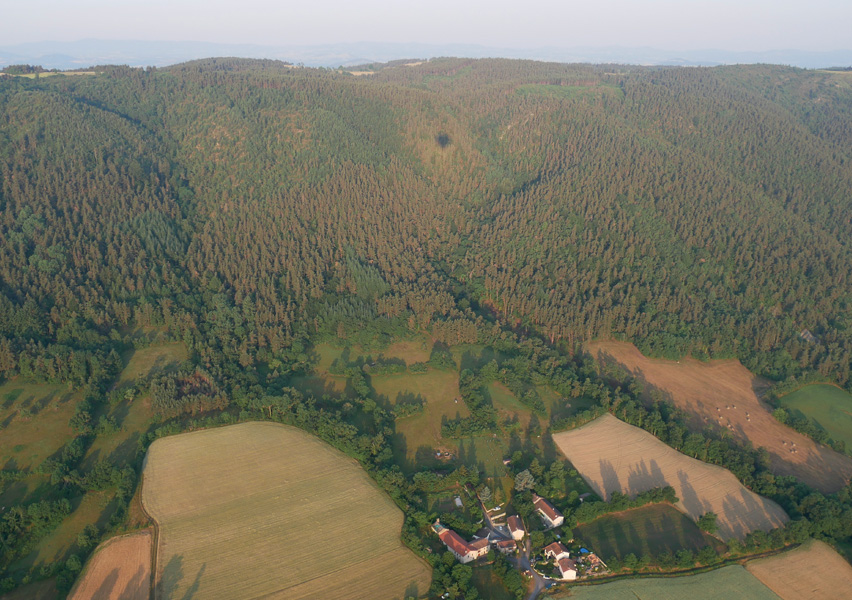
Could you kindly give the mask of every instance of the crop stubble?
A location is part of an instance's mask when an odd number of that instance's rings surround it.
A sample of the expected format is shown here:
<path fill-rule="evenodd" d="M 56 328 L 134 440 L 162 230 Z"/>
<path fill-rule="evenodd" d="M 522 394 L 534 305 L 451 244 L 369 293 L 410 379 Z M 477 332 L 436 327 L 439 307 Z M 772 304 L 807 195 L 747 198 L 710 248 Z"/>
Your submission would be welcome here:
<path fill-rule="evenodd" d="M 747 570 L 755 576 L 784 600 L 840 600 L 851 597 L 852 591 L 852 566 L 830 546 L 818 540 L 810 540 L 799 548 L 769 557 L 750 561 L 746 565 Z"/>
<path fill-rule="evenodd" d="M 785 523 L 789 518 L 778 505 L 748 490 L 726 469 L 708 464 L 679 453 L 642 429 L 632 426 L 607 414 L 577 429 L 558 433 L 553 436 L 554 442 L 599 496 L 609 498 L 612 491 L 618 491 L 632 496 L 652 488 L 670 485 L 675 489 L 679 501 L 675 506 L 695 519 L 708 511 L 717 514 L 718 536 L 725 540 L 735 537 L 741 539 L 752 530 L 770 530 Z"/>
<path fill-rule="evenodd" d="M 148 600 L 150 594 L 152 537 L 149 530 L 110 539 L 100 545 L 89 561 L 83 574 L 69 596 L 69 600 Z"/>
<path fill-rule="evenodd" d="M 406 589 L 426 590 L 430 582 L 429 568 L 400 543 L 403 515 L 387 496 L 378 490 L 359 465 L 316 438 L 294 428 L 266 423 L 251 423 L 163 438 L 153 443 L 146 458 L 142 497 L 145 508 L 161 526 L 157 566 L 157 598 L 180 598 L 193 589 L 200 597 L 217 599 L 336 597 L 402 597 Z"/>
<path fill-rule="evenodd" d="M 737 360 L 717 360 L 702 362 L 692 359 L 677 361 L 650 359 L 642 355 L 634 345 L 623 342 L 607 341 L 590 344 L 588 350 L 602 362 L 615 362 L 628 370 L 632 375 L 663 392 L 667 399 L 691 416 L 693 427 L 700 429 L 706 426 L 730 431 L 733 436 L 741 441 L 749 441 L 755 448 L 763 446 L 769 453 L 773 472 L 783 475 L 792 475 L 823 492 L 834 492 L 845 486 L 852 477 L 852 458 L 838 453 L 828 447 L 817 444 L 809 438 L 778 422 L 758 397 L 756 390 L 767 387 Z"/>

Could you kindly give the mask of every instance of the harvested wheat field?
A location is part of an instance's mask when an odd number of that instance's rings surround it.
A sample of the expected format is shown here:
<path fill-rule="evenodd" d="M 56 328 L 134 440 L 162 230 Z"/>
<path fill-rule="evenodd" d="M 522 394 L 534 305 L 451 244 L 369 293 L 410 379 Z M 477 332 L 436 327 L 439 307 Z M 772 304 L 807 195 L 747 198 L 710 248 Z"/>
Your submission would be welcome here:
<path fill-rule="evenodd" d="M 388 497 L 376 487 L 359 464 L 313 436 L 295 428 L 268 423 L 249 423 L 161 438 L 149 448 L 143 472 L 142 500 L 144 507 L 160 526 L 156 573 L 156 598 L 161 599 L 191 597 L 235 600 L 259 598 L 398 598 L 426 593 L 432 576 L 429 567 L 400 543 L 403 515 Z"/>
<path fill-rule="evenodd" d="M 718 536 L 725 540 L 735 537 L 742 539 L 747 533 L 758 529 L 767 531 L 784 524 L 789 519 L 779 505 L 748 490 L 726 469 L 708 464 L 679 453 L 642 429 L 623 422 L 608 413 L 577 429 L 555 434 L 552 439 L 599 496 L 609 498 L 614 490 L 634 496 L 651 488 L 673 486 L 680 501 L 675 506 L 694 519 L 710 511 L 717 514 Z"/>
<path fill-rule="evenodd" d="M 636 347 L 629 343 L 609 341 L 590 344 L 588 349 L 601 363 L 620 365 L 649 387 L 657 389 L 668 399 L 691 416 L 693 428 L 701 429 L 707 426 L 729 430 L 735 438 L 750 441 L 754 447 L 764 446 L 769 453 L 773 471 L 779 474 L 795 476 L 804 482 L 824 492 L 834 492 L 845 486 L 852 477 L 852 457 L 840 454 L 825 446 L 818 445 L 809 438 L 778 422 L 757 394 L 767 388 L 767 384 L 752 374 L 738 360 L 717 360 L 706 362 L 690 359 L 678 361 L 650 359 L 642 355 Z"/>
<path fill-rule="evenodd" d="M 68 596 L 69 600 L 148 600 L 150 595 L 152 550 L 152 536 L 149 530 L 110 539 L 100 545 L 96 550 L 74 588 Z"/>
<path fill-rule="evenodd" d="M 810 540 L 796 549 L 766 558 L 749 561 L 746 565 L 746 569 L 784 600 L 839 600 L 850 597 L 852 593 L 852 566 L 830 546 L 818 540 Z"/>

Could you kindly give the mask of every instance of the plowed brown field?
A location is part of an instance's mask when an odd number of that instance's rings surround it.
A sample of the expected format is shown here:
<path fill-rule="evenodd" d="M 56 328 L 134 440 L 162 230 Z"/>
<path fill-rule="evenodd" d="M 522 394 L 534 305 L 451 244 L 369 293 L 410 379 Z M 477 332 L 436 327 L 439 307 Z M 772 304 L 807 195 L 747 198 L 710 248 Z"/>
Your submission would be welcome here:
<path fill-rule="evenodd" d="M 83 574 L 68 597 L 71 600 L 148 600 L 150 594 L 152 551 L 152 532 L 146 531 L 110 539 L 99 546 L 87 565 Z"/>
<path fill-rule="evenodd" d="M 675 506 L 695 519 L 708 512 L 717 514 L 718 536 L 725 540 L 735 537 L 742 539 L 747 533 L 758 529 L 767 531 L 784 524 L 789 519 L 779 505 L 748 490 L 726 469 L 699 461 L 678 452 L 643 430 L 623 422 L 608 413 L 579 428 L 553 435 L 554 442 L 599 496 L 609 498 L 614 490 L 633 496 L 656 487 L 673 486 L 680 501 Z"/>
<path fill-rule="evenodd" d="M 769 557 L 748 562 L 745 568 L 784 600 L 837 600 L 848 599 L 852 593 L 852 566 L 828 545 L 820 541 L 812 540 L 796 549 Z"/>
<path fill-rule="evenodd" d="M 834 492 L 845 486 L 852 477 L 852 459 L 814 442 L 809 438 L 778 422 L 757 395 L 766 385 L 736 360 L 713 360 L 705 363 L 692 359 L 677 361 L 650 359 L 642 355 L 636 347 L 629 343 L 609 341 L 590 344 L 588 349 L 600 362 L 618 364 L 625 368 L 635 377 L 661 392 L 663 396 L 692 417 L 692 425 L 698 429 L 708 426 L 729 430 L 735 438 L 750 441 L 754 447 L 764 447 L 769 452 L 773 471 L 778 474 L 795 476 L 804 482 L 824 492 Z"/>

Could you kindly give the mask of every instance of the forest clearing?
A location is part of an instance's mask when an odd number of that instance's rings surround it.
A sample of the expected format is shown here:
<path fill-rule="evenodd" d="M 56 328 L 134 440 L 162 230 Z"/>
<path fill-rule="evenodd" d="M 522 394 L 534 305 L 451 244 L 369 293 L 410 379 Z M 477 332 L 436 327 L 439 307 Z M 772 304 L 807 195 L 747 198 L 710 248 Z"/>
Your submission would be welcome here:
<path fill-rule="evenodd" d="M 669 504 L 660 503 L 602 516 L 592 521 L 573 528 L 574 537 L 596 551 L 599 555 L 608 559 L 614 556 L 621 559 L 631 553 L 640 558 L 644 554 L 656 556 L 664 552 L 674 553 L 682 548 L 697 552 L 708 545 L 720 550 L 724 549 L 719 540 L 701 531 L 689 517 Z"/>
<path fill-rule="evenodd" d="M 817 444 L 813 440 L 778 422 L 758 396 L 758 392 L 768 386 L 752 374 L 738 360 L 716 360 L 705 362 L 687 358 L 677 361 L 646 358 L 632 343 L 609 341 L 589 344 L 588 349 L 602 365 L 609 363 L 626 369 L 630 375 L 645 384 L 647 393 L 656 388 L 663 397 L 688 414 L 693 428 L 698 430 L 708 427 L 727 430 L 738 440 L 750 442 L 755 448 L 764 447 L 769 453 L 773 472 L 784 475 L 792 475 L 824 492 L 837 491 L 852 478 L 852 457 L 842 455 L 827 447 Z"/>
<path fill-rule="evenodd" d="M 779 399 L 780 405 L 791 412 L 799 411 L 806 418 L 815 420 L 820 427 L 825 430 L 832 439 L 845 441 L 847 453 L 852 453 L 852 395 L 837 386 L 825 384 L 811 384 L 783 396 Z"/>
<path fill-rule="evenodd" d="M 705 513 L 714 512 L 717 516 L 718 536 L 725 540 L 732 538 L 743 539 L 749 532 L 760 529 L 766 531 L 783 525 L 789 519 L 779 505 L 748 490 L 726 469 L 704 463 L 675 451 L 649 433 L 621 421 L 608 413 L 577 429 L 558 433 L 553 436 L 554 442 L 599 496 L 608 499 L 615 490 L 632 496 L 652 488 L 670 486 L 674 488 L 679 501 L 675 506 L 696 520 Z"/>
<path fill-rule="evenodd" d="M 713 571 L 690 576 L 657 578 L 628 579 L 599 585 L 570 587 L 566 592 L 553 597 L 562 600 L 569 598 L 581 600 L 681 600 L 685 598 L 692 600 L 778 600 L 778 596 L 740 565 L 732 565 Z"/>
<path fill-rule="evenodd" d="M 206 598 L 244 599 L 274 594 L 278 597 L 305 598 L 331 593 L 338 598 L 403 596 L 405 590 L 426 590 L 430 583 L 430 568 L 400 543 L 401 512 L 356 463 L 317 438 L 295 428 L 269 423 L 250 423 L 162 438 L 151 445 L 143 472 L 142 502 L 160 526 L 156 576 L 157 598 L 180 598 L 192 591 Z"/>
<path fill-rule="evenodd" d="M 110 539 L 100 545 L 95 551 L 77 583 L 68 596 L 69 600 L 148 600 L 150 593 L 152 553 L 152 534 L 149 529 L 139 532 Z"/>
<path fill-rule="evenodd" d="M 809 598 L 818 598 L 822 600 L 841 600 L 848 597 L 852 588 L 852 566 L 828 544 L 818 540 L 810 540 L 798 548 L 768 557 L 750 561 L 746 565 L 746 569 L 784 600 L 797 600 Z"/>

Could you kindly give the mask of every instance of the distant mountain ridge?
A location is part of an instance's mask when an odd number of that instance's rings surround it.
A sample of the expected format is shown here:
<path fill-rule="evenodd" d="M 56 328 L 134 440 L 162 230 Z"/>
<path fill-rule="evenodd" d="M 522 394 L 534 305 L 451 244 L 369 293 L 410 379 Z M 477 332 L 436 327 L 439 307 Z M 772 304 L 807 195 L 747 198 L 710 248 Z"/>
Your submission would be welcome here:
<path fill-rule="evenodd" d="M 336 67 L 416 57 L 425 58 L 452 56 L 471 58 L 501 57 L 575 63 L 612 63 L 646 65 L 712 66 L 726 64 L 778 64 L 806 68 L 816 68 L 852 65 L 852 49 L 832 51 L 806 51 L 791 49 L 763 51 L 733 51 L 713 49 L 680 51 L 643 47 L 604 46 L 600 47 L 545 47 L 529 49 L 461 44 L 391 43 L 368 42 L 312 45 L 287 45 L 228 44 L 207 42 L 118 41 L 89 39 L 71 42 L 37 42 L 0 46 L 0 68 L 12 64 L 39 64 L 48 69 L 75 69 L 97 64 L 127 64 L 131 66 L 166 66 L 190 60 L 215 56 L 230 56 L 278 59 L 315 67 Z"/>

